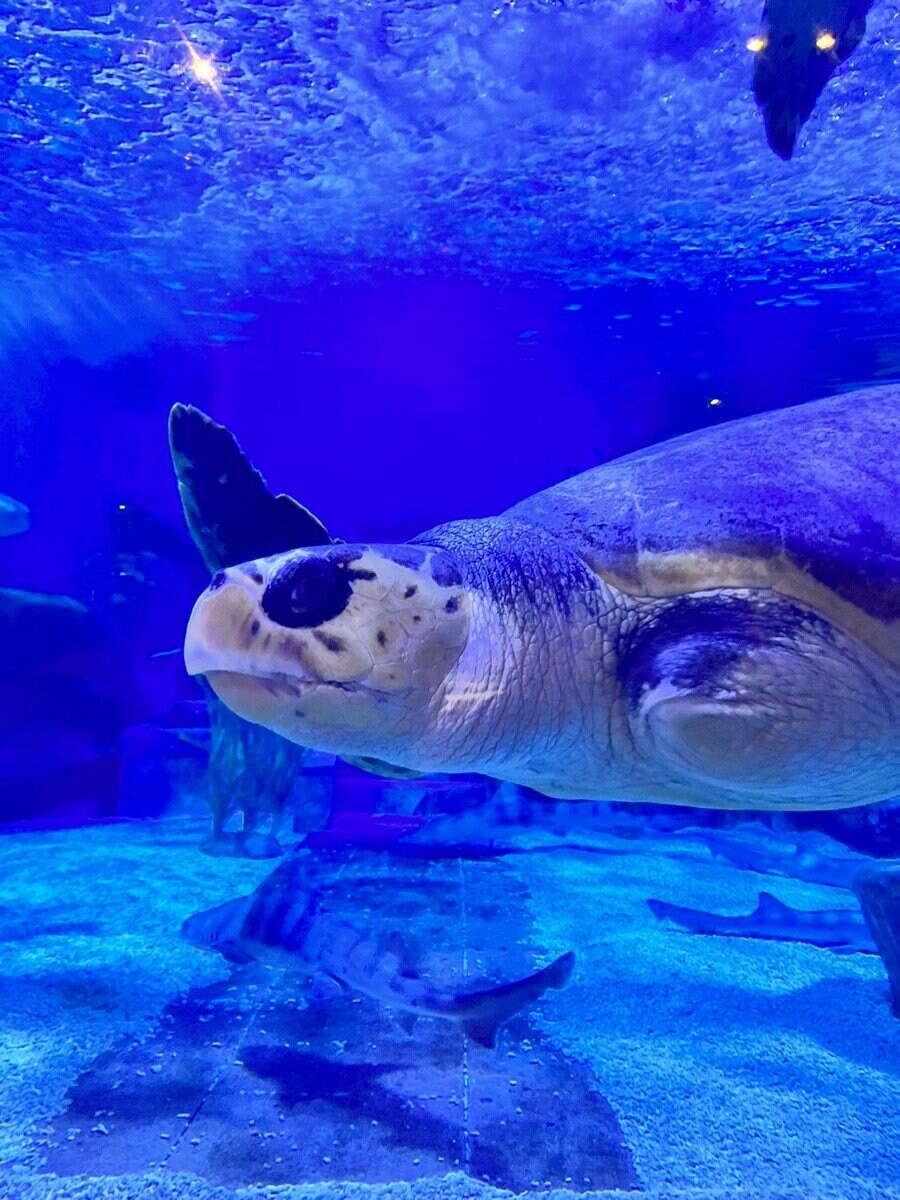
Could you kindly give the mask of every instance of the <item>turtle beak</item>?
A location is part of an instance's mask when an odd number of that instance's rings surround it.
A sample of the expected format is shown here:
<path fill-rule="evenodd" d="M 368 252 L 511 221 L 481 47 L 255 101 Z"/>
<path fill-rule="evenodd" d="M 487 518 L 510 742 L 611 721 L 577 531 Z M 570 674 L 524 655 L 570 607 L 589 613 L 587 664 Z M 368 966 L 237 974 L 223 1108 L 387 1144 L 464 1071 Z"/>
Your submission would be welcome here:
<path fill-rule="evenodd" d="M 207 589 L 196 602 L 189 621 L 184 643 L 184 662 L 189 675 L 198 675 L 221 671 L 230 671 L 243 674 L 252 673 L 256 639 L 260 626 L 260 605 L 266 582 L 263 563 L 254 563 L 247 566 L 230 568 L 216 573 Z"/>
<path fill-rule="evenodd" d="M 194 606 L 185 636 L 185 666 L 190 675 L 203 675 L 220 701 L 238 717 L 289 736 L 296 721 L 296 706 L 299 698 L 313 696 L 321 686 L 333 689 L 342 702 L 355 679 L 373 666 L 368 653 L 332 652 L 314 639 L 310 646 L 303 628 L 291 629 L 273 620 L 265 610 L 265 596 L 285 564 L 283 555 L 218 572 Z M 329 682 L 323 677 L 323 661 L 339 677 Z"/>

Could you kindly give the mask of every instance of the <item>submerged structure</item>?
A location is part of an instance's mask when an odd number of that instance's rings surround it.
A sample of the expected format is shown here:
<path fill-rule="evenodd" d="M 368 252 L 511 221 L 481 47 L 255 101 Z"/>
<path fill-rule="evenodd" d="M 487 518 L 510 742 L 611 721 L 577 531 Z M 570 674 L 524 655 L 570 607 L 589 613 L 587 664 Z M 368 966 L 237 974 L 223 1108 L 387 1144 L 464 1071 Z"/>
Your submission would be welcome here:
<path fill-rule="evenodd" d="M 784 160 L 792 159 L 800 130 L 811 115 L 819 97 L 837 68 L 853 54 L 863 37 L 872 0 L 767 0 L 763 12 L 761 32 L 747 42 L 754 55 L 753 91 L 764 117 L 767 139 L 772 149 Z"/>
<path fill-rule="evenodd" d="M 863 868 L 854 878 L 853 887 L 861 906 L 867 923 L 886 967 L 890 981 L 892 1010 L 895 1017 L 900 1017 L 900 863 L 876 863 Z"/>

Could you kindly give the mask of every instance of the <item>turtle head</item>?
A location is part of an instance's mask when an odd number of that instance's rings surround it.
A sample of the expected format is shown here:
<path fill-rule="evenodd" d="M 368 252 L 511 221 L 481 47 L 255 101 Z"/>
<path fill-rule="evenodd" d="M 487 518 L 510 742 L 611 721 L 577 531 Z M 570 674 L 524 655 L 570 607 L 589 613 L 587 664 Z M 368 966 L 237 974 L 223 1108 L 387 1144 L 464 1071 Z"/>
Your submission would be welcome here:
<path fill-rule="evenodd" d="M 186 636 L 185 661 L 189 674 L 205 675 L 216 694 L 236 714 L 300 744 L 337 754 L 388 757 L 393 749 L 408 746 L 427 727 L 430 711 L 439 701 L 443 683 L 466 644 L 469 620 L 467 596 L 451 555 L 428 547 L 336 546 L 296 550 L 217 572 L 193 609 Z"/>

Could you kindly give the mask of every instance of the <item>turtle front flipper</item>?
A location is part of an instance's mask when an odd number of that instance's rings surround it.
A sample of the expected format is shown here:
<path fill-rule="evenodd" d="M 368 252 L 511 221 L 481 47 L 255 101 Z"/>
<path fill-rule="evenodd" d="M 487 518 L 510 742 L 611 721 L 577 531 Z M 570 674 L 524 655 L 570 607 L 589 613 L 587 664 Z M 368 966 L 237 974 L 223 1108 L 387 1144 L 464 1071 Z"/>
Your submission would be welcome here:
<path fill-rule="evenodd" d="M 817 809 L 847 807 L 886 798 L 894 786 L 885 767 L 897 742 L 897 715 L 885 691 L 878 662 L 866 648 L 813 613 L 769 593 L 721 592 L 688 596 L 661 607 L 639 627 L 623 657 L 622 666 L 632 736 L 658 799 L 731 808 L 766 809 Z"/>
<path fill-rule="evenodd" d="M 261 474 L 252 465 L 231 433 L 195 407 L 175 404 L 168 419 L 170 448 L 185 516 L 190 531 L 210 571 L 299 548 L 332 544 L 333 540 L 321 522 L 291 496 L 270 493 Z"/>
<path fill-rule="evenodd" d="M 194 407 L 175 404 L 169 418 L 170 448 L 187 525 L 209 571 L 217 572 L 231 566 L 300 548 L 332 544 L 333 540 L 322 523 L 290 496 L 270 492 L 263 478 L 246 457 L 231 432 Z M 304 750 L 268 731 L 249 724 L 230 714 L 210 689 L 205 688 L 213 733 L 208 775 L 209 801 L 213 816 L 212 835 L 201 849 L 210 854 L 246 857 L 269 857 L 282 853 L 275 834 L 284 807 L 303 765 Z M 242 834 L 226 833 L 223 826 L 237 811 L 243 814 L 244 828 Z M 272 823 L 271 833 L 263 838 L 256 825 L 268 818 Z M 304 813 L 306 823 L 313 823 L 320 814 Z"/>
<path fill-rule="evenodd" d="M 270 493 L 262 474 L 253 466 L 230 431 L 193 406 L 175 404 L 170 412 L 169 425 L 170 448 L 187 525 L 208 569 L 218 571 L 237 564 L 303 548 L 337 543 L 318 519 L 290 495 Z M 239 747 L 251 737 L 272 739 L 270 757 L 289 752 L 296 756 L 302 753 L 275 735 L 248 730 L 242 737 L 231 720 L 229 743 Z M 405 779 L 417 777 L 417 773 L 371 758 L 346 758 L 349 763 L 376 775 Z M 226 775 L 231 791 L 244 772 L 228 762 Z M 221 839 L 221 830 L 213 829 L 213 842 Z M 213 765 L 222 760 L 220 754 L 213 754 Z M 224 810 L 213 807 L 224 820 Z"/>
<path fill-rule="evenodd" d="M 386 762 L 370 756 L 363 757 L 345 757 L 346 762 L 370 774 L 384 778 L 398 780 L 408 780 L 422 778 L 424 773 Z"/>

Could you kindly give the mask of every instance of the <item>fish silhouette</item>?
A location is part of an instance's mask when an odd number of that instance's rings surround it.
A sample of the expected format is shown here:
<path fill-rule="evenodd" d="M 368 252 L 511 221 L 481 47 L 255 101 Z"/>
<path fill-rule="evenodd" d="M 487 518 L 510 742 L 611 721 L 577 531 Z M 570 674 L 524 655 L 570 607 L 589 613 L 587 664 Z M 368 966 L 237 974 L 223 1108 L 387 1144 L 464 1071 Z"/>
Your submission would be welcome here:
<path fill-rule="evenodd" d="M 0 493 L 0 536 L 9 536 L 25 532 L 30 528 L 30 511 L 25 505 L 6 494 Z"/>
<path fill-rule="evenodd" d="M 794 909 L 767 892 L 761 892 L 754 913 L 735 916 L 711 913 L 651 899 L 646 902 L 658 920 L 666 920 L 692 933 L 806 943 L 841 953 L 876 953 L 876 948 L 868 933 L 865 921 L 858 909 L 811 911 Z"/>
<path fill-rule="evenodd" d="M 309 888 L 301 861 L 290 857 L 253 893 L 188 917 L 182 927 L 182 936 L 195 946 L 217 951 L 234 963 L 262 962 L 311 975 L 318 973 L 343 989 L 365 995 L 393 1009 L 407 1030 L 418 1016 L 438 1017 L 459 1024 L 472 1041 L 492 1048 L 501 1025 L 535 1001 L 549 988 L 561 988 L 570 980 L 575 958 L 571 951 L 532 975 L 505 984 L 472 991 L 441 990 L 407 964 L 401 940 L 394 935 L 386 945 L 362 933 L 325 909 L 321 891 Z"/>
<path fill-rule="evenodd" d="M 748 823 L 726 832 L 713 829 L 686 828 L 681 834 L 687 839 L 704 841 L 713 857 L 721 858 L 743 870 L 786 877 L 827 886 L 849 888 L 853 873 L 868 861 L 866 857 L 837 844 L 820 839 L 820 849 L 806 839 L 790 840 L 777 836 L 757 823 Z"/>

